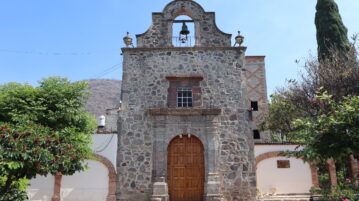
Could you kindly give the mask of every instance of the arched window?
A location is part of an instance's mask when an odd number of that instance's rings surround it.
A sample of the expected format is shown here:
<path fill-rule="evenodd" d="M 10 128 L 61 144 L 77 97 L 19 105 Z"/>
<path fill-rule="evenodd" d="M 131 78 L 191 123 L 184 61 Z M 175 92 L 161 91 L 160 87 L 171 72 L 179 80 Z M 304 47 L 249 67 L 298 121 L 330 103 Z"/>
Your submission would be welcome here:
<path fill-rule="evenodd" d="M 173 21 L 173 25 L 172 30 L 173 30 L 172 37 L 172 43 L 174 47 L 193 47 L 195 44 L 195 25 L 193 20 L 189 17 L 184 15 L 180 15 Z"/>

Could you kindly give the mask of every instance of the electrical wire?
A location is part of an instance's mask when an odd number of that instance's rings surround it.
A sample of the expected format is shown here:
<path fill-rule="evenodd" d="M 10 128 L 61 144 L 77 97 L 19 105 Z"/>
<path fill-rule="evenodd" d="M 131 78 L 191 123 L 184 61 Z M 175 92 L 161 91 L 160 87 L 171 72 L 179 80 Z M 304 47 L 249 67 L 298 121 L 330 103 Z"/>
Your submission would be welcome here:
<path fill-rule="evenodd" d="M 94 149 L 94 152 L 97 153 L 104 152 L 102 151 L 106 150 L 112 141 L 113 138 L 115 134 L 112 134 L 110 138 L 106 143 L 106 141 L 99 146 Z"/>
<path fill-rule="evenodd" d="M 93 76 L 91 77 L 100 78 L 119 69 L 120 69 L 121 65 L 120 67 L 120 64 L 116 64 L 112 66 Z"/>
<path fill-rule="evenodd" d="M 8 53 L 19 54 L 37 55 L 43 55 L 60 56 L 79 56 L 90 55 L 93 53 L 89 52 L 46 52 L 42 51 L 24 50 L 16 50 L 4 49 L 0 49 L 0 52 Z"/>
<path fill-rule="evenodd" d="M 3 52 L 3 53 L 20 54 L 32 55 L 49 56 L 86 56 L 95 54 L 99 54 L 103 53 L 114 52 L 118 50 L 112 50 L 97 52 L 75 52 L 62 52 L 58 51 L 52 52 L 45 51 L 27 50 L 23 50 L 5 49 L 0 49 L 0 53 Z"/>

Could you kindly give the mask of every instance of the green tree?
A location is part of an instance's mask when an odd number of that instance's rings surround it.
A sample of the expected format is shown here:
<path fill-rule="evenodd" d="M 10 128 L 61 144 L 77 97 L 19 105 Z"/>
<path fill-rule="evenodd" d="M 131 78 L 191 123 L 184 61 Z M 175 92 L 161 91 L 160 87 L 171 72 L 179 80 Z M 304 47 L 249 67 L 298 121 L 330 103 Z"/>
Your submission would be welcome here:
<path fill-rule="evenodd" d="M 266 125 L 271 125 L 270 129 L 275 131 L 284 130 L 291 135 L 294 135 L 295 142 L 301 143 L 305 148 L 298 152 L 286 153 L 289 155 L 294 155 L 312 163 L 316 163 L 320 167 L 325 167 L 327 159 L 333 158 L 338 162 L 342 164 L 339 169 L 338 186 L 334 187 L 323 185 L 323 191 L 319 192 L 327 196 L 328 200 L 334 200 L 343 195 L 350 197 L 353 195 L 353 186 L 347 184 L 345 175 L 342 170 L 346 168 L 343 162 L 352 154 L 358 158 L 358 115 L 359 75 L 359 65 L 355 43 L 350 44 L 347 37 L 347 30 L 343 24 L 339 12 L 338 7 L 334 0 L 317 0 L 315 23 L 317 30 L 318 59 L 311 58 L 305 63 L 304 72 L 301 76 L 300 81 L 291 81 L 287 88 L 278 92 L 276 97 L 278 102 L 272 100 L 270 107 L 274 108 L 273 114 L 269 113 L 268 117 L 265 122 Z M 280 115 L 289 112 L 285 117 Z M 358 191 L 357 187 L 354 186 L 354 190 Z M 318 172 L 323 176 L 322 172 Z"/>
<path fill-rule="evenodd" d="M 358 158 L 359 156 L 359 96 L 350 96 L 344 97 L 342 101 L 338 102 L 335 102 L 331 95 L 325 92 L 318 95 L 317 98 L 321 108 L 317 116 L 314 118 L 303 117 L 296 119 L 294 123 L 306 139 L 303 144 L 305 145 L 302 156 L 307 160 L 312 161 L 318 160 L 319 158 L 310 158 L 315 155 L 320 156 L 320 160 L 316 162 L 325 162 L 327 158 L 332 158 L 338 162 L 345 162 L 348 160 L 348 156 L 351 154 Z"/>
<path fill-rule="evenodd" d="M 316 96 L 318 91 L 327 91 L 332 97 L 333 101 L 340 102 L 346 96 L 359 96 L 359 61 L 356 59 L 343 59 L 340 52 L 333 49 L 331 49 L 331 59 L 325 59 L 320 63 L 314 58 L 310 59 L 305 63 L 304 72 L 301 76 L 300 82 L 291 79 L 287 87 L 277 90 L 276 93 L 271 96 L 269 107 L 269 112 L 267 117 L 262 125 L 262 129 L 268 129 L 275 134 L 281 133 L 287 136 L 288 141 L 299 143 L 306 140 L 298 130 L 297 125 L 293 125 L 293 121 L 297 118 L 316 118 L 323 110 Z M 350 51 L 345 54 L 345 57 L 352 55 L 357 51 Z"/>
<path fill-rule="evenodd" d="M 346 164 L 348 160 L 348 156 L 352 155 L 357 158 L 359 157 L 359 96 L 349 96 L 345 97 L 339 102 L 335 101 L 332 96 L 325 92 L 317 95 L 316 97 L 319 103 L 321 109 L 319 111 L 318 115 L 314 118 L 303 117 L 295 120 L 294 125 L 301 129 L 298 131 L 306 140 L 302 143 L 304 148 L 300 151 L 288 154 L 294 155 L 312 163 L 316 163 L 319 167 L 325 165 L 327 159 L 332 158 L 337 164 L 338 186 L 330 186 L 323 182 L 320 190 L 316 192 L 323 195 L 326 200 L 337 200 L 344 197 L 353 200 L 359 189 L 357 185 L 357 178 L 348 179 L 346 174 L 347 170 Z M 322 178 L 325 174 L 326 170 L 318 172 Z"/>
<path fill-rule="evenodd" d="M 297 118 L 301 117 L 301 111 L 297 110 L 290 100 L 288 99 L 288 95 L 290 91 L 283 90 L 280 92 L 275 93 L 270 96 L 271 99 L 269 104 L 269 108 L 268 115 L 266 119 L 260 126 L 262 130 L 270 130 L 272 133 L 272 140 L 282 142 L 286 141 L 291 142 L 297 142 L 301 140 L 299 136 L 297 135 L 296 131 L 297 129 L 292 122 Z"/>
<path fill-rule="evenodd" d="M 317 31 L 318 56 L 319 61 L 320 61 L 326 58 L 330 55 L 330 49 L 333 48 L 342 52 L 346 52 L 350 49 L 350 45 L 347 36 L 347 29 L 344 25 L 341 18 L 338 7 L 334 0 L 318 0 L 317 3 L 316 8 L 315 23 Z"/>
<path fill-rule="evenodd" d="M 38 88 L 23 84 L 10 83 L 0 87 L 0 181 L 0 200 L 23 200 L 24 189 L 23 184 L 28 180 L 40 175 L 54 174 L 60 172 L 65 175 L 71 175 L 78 171 L 84 170 L 85 167 L 83 162 L 91 156 L 91 137 L 96 125 L 94 117 L 87 113 L 84 108 L 84 104 L 88 96 L 87 90 L 87 84 L 83 82 L 72 83 L 68 80 L 64 78 L 53 77 L 40 81 Z M 18 197 L 14 196 L 17 191 Z"/>

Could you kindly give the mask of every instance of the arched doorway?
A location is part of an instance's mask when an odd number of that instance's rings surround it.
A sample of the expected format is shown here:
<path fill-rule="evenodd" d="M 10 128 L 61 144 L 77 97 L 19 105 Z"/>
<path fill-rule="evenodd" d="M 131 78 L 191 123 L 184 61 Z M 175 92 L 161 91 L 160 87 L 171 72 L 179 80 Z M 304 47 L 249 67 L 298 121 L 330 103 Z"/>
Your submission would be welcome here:
<path fill-rule="evenodd" d="M 168 149 L 168 181 L 169 189 L 170 201 L 203 201 L 204 187 L 204 149 L 202 144 L 200 140 L 194 136 L 186 135 L 175 137 L 170 143 Z"/>

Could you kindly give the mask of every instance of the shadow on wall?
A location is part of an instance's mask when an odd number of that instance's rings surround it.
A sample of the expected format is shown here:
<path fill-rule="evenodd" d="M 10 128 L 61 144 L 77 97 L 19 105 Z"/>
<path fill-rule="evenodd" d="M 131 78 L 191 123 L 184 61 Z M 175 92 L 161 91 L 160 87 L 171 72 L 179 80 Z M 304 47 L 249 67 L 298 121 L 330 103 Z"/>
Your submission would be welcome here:
<path fill-rule="evenodd" d="M 63 176 L 62 180 L 61 191 L 61 198 L 67 201 L 82 201 L 80 200 L 87 201 L 105 201 L 107 197 L 108 193 L 108 172 L 109 174 L 107 167 L 100 162 L 96 161 L 87 161 L 89 168 L 87 171 L 75 173 L 74 175 L 70 176 Z"/>
<path fill-rule="evenodd" d="M 54 176 L 50 175 L 46 176 L 48 177 L 42 176 L 37 176 L 36 179 L 32 179 L 30 182 L 30 185 L 28 189 L 28 196 L 31 201 L 51 201 L 52 196 L 54 188 L 54 180 L 55 182 Z"/>
<path fill-rule="evenodd" d="M 106 201 L 108 196 L 109 188 L 109 170 L 105 165 L 98 161 L 89 160 L 85 162 L 88 164 L 88 170 L 82 172 L 78 172 L 71 176 L 63 176 L 61 184 L 61 200 L 68 201 Z M 29 190 L 28 188 L 29 201 L 50 201 L 53 195 L 54 189 L 54 176 L 42 177 L 39 176 L 35 179 L 31 180 Z"/>

